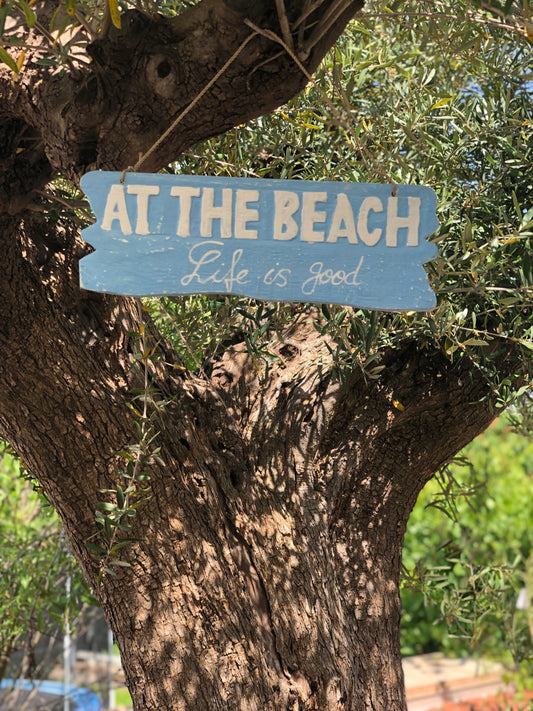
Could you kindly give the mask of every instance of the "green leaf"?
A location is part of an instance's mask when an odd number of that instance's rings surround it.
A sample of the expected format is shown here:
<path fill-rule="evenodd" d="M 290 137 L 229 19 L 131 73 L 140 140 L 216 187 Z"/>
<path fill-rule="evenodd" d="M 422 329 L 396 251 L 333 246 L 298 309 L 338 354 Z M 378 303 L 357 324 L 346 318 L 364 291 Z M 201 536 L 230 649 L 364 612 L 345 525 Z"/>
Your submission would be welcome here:
<path fill-rule="evenodd" d="M 0 37 L 2 36 L 4 31 L 5 21 L 12 7 L 12 3 L 7 3 L 3 5 L 0 2 Z"/>
<path fill-rule="evenodd" d="M 107 516 L 104 520 L 104 527 L 107 538 L 110 539 L 112 538 L 112 525 L 113 525 L 111 521 Z"/>
<path fill-rule="evenodd" d="M 34 27 L 37 19 L 35 13 L 25 0 L 18 0 L 19 5 L 21 6 L 25 15 L 26 23 L 29 28 Z"/>
<path fill-rule="evenodd" d="M 480 347 L 484 346 L 488 346 L 490 344 L 486 341 L 481 339 L 474 338 L 470 338 L 463 343 L 463 345 L 468 346 L 478 346 Z"/>
<path fill-rule="evenodd" d="M 131 565 L 129 562 L 117 559 L 113 559 L 109 561 L 109 565 L 111 566 L 118 567 L 131 567 Z"/>
<path fill-rule="evenodd" d="M 37 66 L 38 65 L 43 66 L 54 66 L 58 64 L 58 60 L 54 58 L 41 58 L 36 61 Z"/>
<path fill-rule="evenodd" d="M 111 19 L 113 24 L 117 29 L 121 29 L 121 22 L 118 4 L 117 0 L 108 0 L 108 5 Z"/>
<path fill-rule="evenodd" d="M 104 555 L 108 554 L 107 553 L 106 549 L 105 549 L 100 545 L 90 542 L 86 542 L 86 547 L 90 550 L 98 553 Z"/>
<path fill-rule="evenodd" d="M 99 505 L 102 510 L 107 511 L 114 511 L 116 510 L 116 506 L 112 503 L 108 502 L 99 502 Z"/>
<path fill-rule="evenodd" d="M 13 71 L 15 75 L 18 75 L 19 71 L 16 63 L 13 59 L 4 48 L 0 45 L 0 61 L 4 63 Z"/>

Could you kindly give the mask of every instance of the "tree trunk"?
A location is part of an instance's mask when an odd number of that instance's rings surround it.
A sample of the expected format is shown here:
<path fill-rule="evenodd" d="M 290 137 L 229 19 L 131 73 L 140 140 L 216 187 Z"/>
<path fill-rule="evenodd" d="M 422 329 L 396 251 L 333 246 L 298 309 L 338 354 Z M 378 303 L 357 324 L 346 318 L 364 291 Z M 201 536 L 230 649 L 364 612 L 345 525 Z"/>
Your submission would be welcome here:
<path fill-rule="evenodd" d="M 153 373 L 162 395 L 173 394 L 156 425 L 164 466 L 151 465 L 150 499 L 137 510 L 131 536 L 138 540 L 121 549 L 120 559 L 130 565 L 96 583 L 102 564 L 84 544 L 99 531 L 93 518 L 104 489 L 115 489 L 121 482 L 114 453 L 134 441 L 133 419 L 127 407 L 130 388 L 143 382 L 141 368 L 130 370 L 135 348 L 124 333 L 135 330 L 135 302 L 88 295 L 91 312 L 82 298 L 67 313 L 68 288 L 54 294 L 53 263 L 39 267 L 50 271 L 49 287 L 38 282 L 31 260 L 31 241 L 25 232 L 45 234 L 47 227 L 41 218 L 3 218 L 2 229 L 3 262 L 1 317 L 0 427 L 41 482 L 62 517 L 73 548 L 97 594 L 120 647 L 129 688 L 137 711 L 210 709 L 403 710 L 405 706 L 398 636 L 400 613 L 398 582 L 402 541 L 407 518 L 418 493 L 435 469 L 488 424 L 493 414 L 476 403 L 486 388 L 481 379 L 467 378 L 445 361 L 427 357 L 412 345 L 390 354 L 379 380 L 365 382 L 362 372 L 345 388 L 308 365 L 327 358 L 323 339 L 313 327 L 314 313 L 300 315 L 293 324 L 267 381 L 261 380 L 244 350 L 232 349 L 201 378 L 184 374 L 177 380 L 169 352 Z M 393 397 L 404 404 L 403 412 L 392 406 Z"/>

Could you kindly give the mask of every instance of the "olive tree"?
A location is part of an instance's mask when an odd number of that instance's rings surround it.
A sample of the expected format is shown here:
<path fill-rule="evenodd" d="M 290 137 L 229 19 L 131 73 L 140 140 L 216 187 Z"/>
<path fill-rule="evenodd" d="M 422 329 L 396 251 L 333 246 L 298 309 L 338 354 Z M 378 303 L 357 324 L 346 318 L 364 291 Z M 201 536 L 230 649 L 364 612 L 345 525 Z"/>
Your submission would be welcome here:
<path fill-rule="evenodd" d="M 60 515 L 71 545 L 117 639 L 135 710 L 210 709 L 400 710 L 406 708 L 398 635 L 400 619 L 398 584 L 404 530 L 418 493 L 439 467 L 484 429 L 529 381 L 531 365 L 531 128 L 528 82 L 530 20 L 527 3 L 459 4 L 449 11 L 436 3 L 373 3 L 365 16 L 359 0 L 267 1 L 213 0 L 142 6 L 120 12 L 115 0 L 99 3 L 5 0 L 0 9 L 2 40 L 0 79 L 0 220 L 2 260 L 0 318 L 0 431 L 25 461 Z M 93 169 L 123 170 L 140 170 L 364 181 L 419 182 L 435 186 L 440 200 L 439 257 L 426 268 L 439 302 L 433 313 L 381 313 L 321 305 L 267 304 L 223 296 L 146 302 L 80 290 L 77 262 L 92 249 L 79 237 L 87 207 L 75 189 L 83 173 Z M 318 72 L 298 101 L 293 99 Z"/>

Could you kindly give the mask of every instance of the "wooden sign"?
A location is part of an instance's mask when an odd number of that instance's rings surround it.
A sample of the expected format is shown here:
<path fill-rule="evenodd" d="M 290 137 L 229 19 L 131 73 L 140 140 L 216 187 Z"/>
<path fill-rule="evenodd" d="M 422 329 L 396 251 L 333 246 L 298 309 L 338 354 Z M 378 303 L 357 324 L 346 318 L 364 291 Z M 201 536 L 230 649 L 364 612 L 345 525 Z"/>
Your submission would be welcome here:
<path fill-rule="evenodd" d="M 83 237 L 96 250 L 80 261 L 80 282 L 83 289 L 135 296 L 178 295 L 197 293 L 232 294 L 270 300 L 334 303 L 380 310 L 430 310 L 436 303 L 422 264 L 436 256 L 437 247 L 424 239 L 437 229 L 435 192 L 428 187 L 400 185 L 393 196 L 391 185 L 208 177 L 201 176 L 125 173 L 123 184 L 119 172 L 88 172 L 80 181 L 96 216 L 96 223 L 83 231 Z"/>

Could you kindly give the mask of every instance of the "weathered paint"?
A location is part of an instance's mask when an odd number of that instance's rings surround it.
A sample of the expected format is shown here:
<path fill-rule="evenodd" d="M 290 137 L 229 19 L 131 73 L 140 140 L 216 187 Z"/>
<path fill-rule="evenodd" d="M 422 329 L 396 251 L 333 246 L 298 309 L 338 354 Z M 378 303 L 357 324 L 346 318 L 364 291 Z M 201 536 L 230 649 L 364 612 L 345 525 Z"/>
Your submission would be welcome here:
<path fill-rule="evenodd" d="M 96 249 L 80 261 L 80 283 L 84 289 L 136 296 L 172 295 L 198 293 L 235 294 L 269 300 L 335 303 L 382 310 L 429 310 L 436 302 L 422 265 L 436 256 L 437 247 L 425 240 L 437 227 L 435 192 L 424 186 L 398 185 L 394 196 L 390 185 L 126 173 L 121 184 L 121 173 L 96 171 L 83 176 L 81 183 L 94 211 L 97 222 L 83 231 L 83 238 Z"/>

